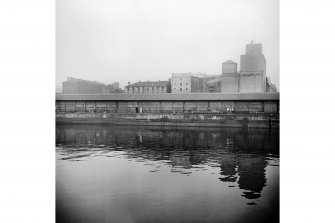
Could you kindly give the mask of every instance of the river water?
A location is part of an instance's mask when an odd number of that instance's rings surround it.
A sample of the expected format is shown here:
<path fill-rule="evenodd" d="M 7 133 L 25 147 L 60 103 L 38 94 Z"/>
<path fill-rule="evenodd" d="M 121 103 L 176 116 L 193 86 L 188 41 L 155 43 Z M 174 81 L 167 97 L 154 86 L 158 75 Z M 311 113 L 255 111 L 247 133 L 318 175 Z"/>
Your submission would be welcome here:
<path fill-rule="evenodd" d="M 231 128 L 223 129 L 201 128 L 177 128 L 126 126 L 94 125 L 57 125 L 56 130 L 56 218 L 57 222 L 170 222 L 279 222 L 279 130 Z"/>

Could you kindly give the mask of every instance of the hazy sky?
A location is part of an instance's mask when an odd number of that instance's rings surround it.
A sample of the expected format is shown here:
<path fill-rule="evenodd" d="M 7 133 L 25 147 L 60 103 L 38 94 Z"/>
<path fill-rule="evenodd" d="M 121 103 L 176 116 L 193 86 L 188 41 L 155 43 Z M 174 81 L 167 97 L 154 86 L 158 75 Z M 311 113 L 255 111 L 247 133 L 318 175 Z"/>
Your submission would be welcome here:
<path fill-rule="evenodd" d="M 229 59 L 238 63 L 238 71 L 240 66 L 240 55 L 245 53 L 245 45 L 254 39 L 254 42 L 263 44 L 263 50 L 267 63 L 267 74 L 279 90 L 279 0 L 116 0 L 56 0 L 56 84 L 60 85 L 68 76 L 102 82 L 107 84 L 118 81 L 122 87 L 129 82 L 152 80 L 167 80 L 173 72 L 201 72 L 213 75 L 221 74 L 221 63 Z"/>

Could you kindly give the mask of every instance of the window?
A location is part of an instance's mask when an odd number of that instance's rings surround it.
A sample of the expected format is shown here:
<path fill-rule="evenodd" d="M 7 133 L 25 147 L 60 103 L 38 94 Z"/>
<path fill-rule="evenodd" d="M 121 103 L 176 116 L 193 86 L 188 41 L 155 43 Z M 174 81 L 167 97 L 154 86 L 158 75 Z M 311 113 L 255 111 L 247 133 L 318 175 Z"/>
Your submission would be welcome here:
<path fill-rule="evenodd" d="M 182 88 L 180 88 L 180 91 L 182 91 Z"/>
<path fill-rule="evenodd" d="M 185 84 L 188 85 L 188 83 Z"/>
<path fill-rule="evenodd" d="M 180 86 L 182 86 L 182 83 L 180 83 Z"/>
<path fill-rule="evenodd" d="M 188 91 L 188 88 L 186 88 L 186 91 Z"/>

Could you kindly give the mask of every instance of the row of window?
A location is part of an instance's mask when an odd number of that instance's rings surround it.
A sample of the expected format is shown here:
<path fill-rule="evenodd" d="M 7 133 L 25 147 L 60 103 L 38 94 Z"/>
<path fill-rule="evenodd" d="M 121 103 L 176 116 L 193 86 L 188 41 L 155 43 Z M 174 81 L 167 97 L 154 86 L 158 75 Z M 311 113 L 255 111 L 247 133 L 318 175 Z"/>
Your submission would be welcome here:
<path fill-rule="evenodd" d="M 184 78 L 186 81 L 190 81 L 192 79 L 189 77 L 184 77 Z M 180 77 L 180 81 L 182 81 L 183 80 L 183 77 Z M 177 79 L 176 77 L 175 79 Z"/>
<path fill-rule="evenodd" d="M 176 82 L 174 82 L 173 85 L 176 86 Z M 180 83 L 180 87 L 181 86 L 184 84 Z M 186 83 L 186 86 L 188 86 L 188 83 Z"/>
<path fill-rule="evenodd" d="M 179 91 L 183 91 L 182 87 L 181 89 L 180 87 Z M 188 88 L 184 89 L 187 91 L 188 91 Z M 176 86 L 174 89 L 175 90 L 177 90 Z"/>
<path fill-rule="evenodd" d="M 135 91 L 127 91 L 127 93 L 140 93 L 138 94 L 143 93 L 166 93 L 168 92 L 160 91 L 141 91 L 139 92 Z"/>
<path fill-rule="evenodd" d="M 141 91 L 139 90 L 146 91 L 162 91 L 162 92 L 166 90 L 166 87 L 128 87 L 127 90 L 130 91 Z"/>

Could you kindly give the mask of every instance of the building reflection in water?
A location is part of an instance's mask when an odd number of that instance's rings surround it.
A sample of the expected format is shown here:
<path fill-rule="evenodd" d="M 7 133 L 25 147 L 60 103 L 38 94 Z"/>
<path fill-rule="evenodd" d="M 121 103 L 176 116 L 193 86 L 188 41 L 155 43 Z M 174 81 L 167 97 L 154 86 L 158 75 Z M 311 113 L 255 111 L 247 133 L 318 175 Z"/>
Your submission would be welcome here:
<path fill-rule="evenodd" d="M 102 126 L 64 125 L 58 125 L 56 128 L 56 144 L 59 148 L 63 148 L 62 152 L 68 155 L 67 159 L 78 159 L 78 157 L 92 157 L 95 153 L 91 150 L 98 148 L 102 151 L 122 151 L 128 158 L 136 160 L 164 161 L 173 168 L 184 169 L 188 171 L 195 169 L 197 165 L 206 165 L 210 164 L 220 168 L 220 176 L 218 179 L 222 182 L 227 183 L 229 187 L 235 187 L 231 183 L 236 183 L 243 192 L 241 195 L 247 199 L 257 199 L 261 197 L 261 193 L 266 184 L 266 178 L 265 169 L 268 164 L 267 159 L 270 157 L 279 158 L 279 135 L 278 130 L 272 130 L 270 135 L 267 129 L 256 129 L 252 130 L 244 129 L 204 129 L 192 128 L 184 129 L 172 128 L 168 129 L 149 127 Z"/>
<path fill-rule="evenodd" d="M 247 158 L 242 157 L 244 158 L 239 158 L 238 165 L 238 173 L 240 177 L 239 178 L 238 182 L 239 188 L 245 190 L 242 196 L 246 197 L 248 199 L 253 199 L 260 198 L 261 196 L 261 192 L 266 182 L 265 173 L 265 169 L 267 165 L 267 161 L 262 158 L 257 158 L 245 157 Z"/>
<path fill-rule="evenodd" d="M 222 160 L 221 167 L 220 165 L 221 170 L 220 174 L 223 176 L 218 179 L 221 180 L 223 182 L 236 182 L 237 178 L 237 168 L 238 162 L 237 158 L 239 158 L 235 155 L 227 155 L 223 157 L 222 156 Z"/>

